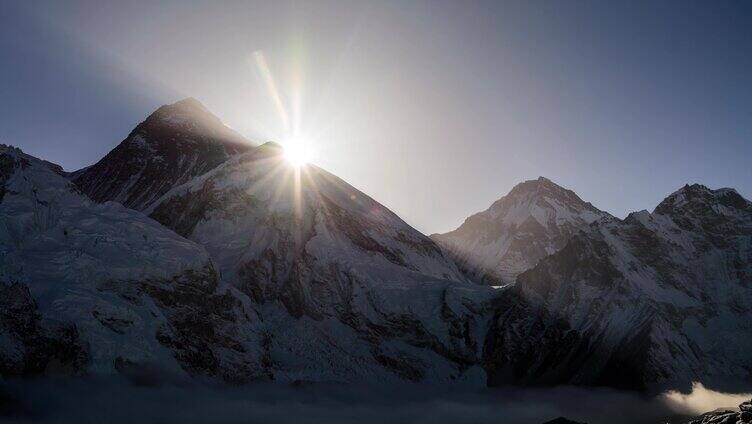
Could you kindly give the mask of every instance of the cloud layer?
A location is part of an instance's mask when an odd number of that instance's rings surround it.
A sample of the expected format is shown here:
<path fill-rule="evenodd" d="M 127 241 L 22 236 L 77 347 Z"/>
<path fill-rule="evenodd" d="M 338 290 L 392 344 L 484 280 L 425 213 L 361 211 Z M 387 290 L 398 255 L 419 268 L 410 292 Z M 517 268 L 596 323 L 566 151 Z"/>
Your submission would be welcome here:
<path fill-rule="evenodd" d="M 589 423 L 655 423 L 672 416 L 695 414 L 723 406 L 734 406 L 751 395 L 732 395 L 709 390 L 697 383 L 690 394 L 671 392 L 651 398 L 634 393 L 603 389 L 588 389 L 569 387 L 542 389 L 507 388 L 461 391 L 411 385 L 390 387 L 312 384 L 297 386 L 264 383 L 238 387 L 228 387 L 197 383 L 174 383 L 143 386 L 116 379 L 88 379 L 82 380 L 20 382 L 4 382 L 0 399 L 0 412 L 15 420 L 43 423 L 74 422 L 108 422 L 112 423 L 157 422 L 203 423 L 258 422 L 296 423 L 301 422 L 356 423 L 363 424 L 390 422 L 431 423 L 476 423 L 493 422 L 538 424 L 560 416 Z"/>

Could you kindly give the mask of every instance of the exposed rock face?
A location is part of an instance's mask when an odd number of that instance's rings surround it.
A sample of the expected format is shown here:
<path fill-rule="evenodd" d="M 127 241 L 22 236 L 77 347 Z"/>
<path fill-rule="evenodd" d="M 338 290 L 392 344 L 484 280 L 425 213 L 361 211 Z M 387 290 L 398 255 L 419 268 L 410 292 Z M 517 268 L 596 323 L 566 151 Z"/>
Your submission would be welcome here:
<path fill-rule="evenodd" d="M 208 249 L 223 278 L 247 296 L 263 322 L 271 374 L 280 379 L 298 378 L 306 380 L 397 379 L 419 381 L 460 379 L 479 362 L 487 322 L 485 305 L 495 292 L 466 281 L 457 268 L 430 239 L 411 228 L 389 210 L 334 176 L 310 164 L 298 171 L 284 161 L 280 147 L 270 143 L 234 158 L 201 177 L 171 191 L 146 212 L 155 219 Z M 482 372 L 476 366 L 474 371 L 483 381 Z"/>
<path fill-rule="evenodd" d="M 190 98 L 160 108 L 134 129 L 128 137 L 96 164 L 70 174 L 73 180 L 91 199 L 98 202 L 115 201 L 134 209 L 143 210 L 172 188 L 212 169 L 233 155 L 251 148 L 250 142 L 223 124 L 196 100 Z"/>
<path fill-rule="evenodd" d="M 97 165 L 73 174 L 74 185 L 59 167 L 0 145 L 0 376 L 63 373 L 122 373 L 142 379 L 161 372 L 242 382 L 260 378 L 287 381 L 346 381 L 548 385 L 565 383 L 642 389 L 695 381 L 750 381 L 752 377 L 752 278 L 752 205 L 731 189 L 711 190 L 700 185 L 687 186 L 666 198 L 653 213 L 639 212 L 619 221 L 546 179 L 525 182 L 454 232 L 435 237 L 459 263 L 460 267 L 431 239 L 417 232 L 385 207 L 324 170 L 311 165 L 295 168 L 285 162 L 280 147 L 271 143 L 248 149 L 193 100 L 161 108 Z M 474 282 L 512 283 L 497 290 Z"/>
<path fill-rule="evenodd" d="M 53 322 L 43 322 L 27 287 L 19 282 L 6 286 L 0 284 L 0 375 L 18 377 L 23 376 L 79 374 L 83 371 L 88 361 L 88 353 L 84 344 L 79 338 L 78 331 L 74 324 L 64 324 Z"/>
<path fill-rule="evenodd" d="M 545 308 L 533 305 L 513 289 L 505 292 L 494 305 L 494 315 L 484 342 L 483 365 L 488 375 L 488 384 L 494 387 L 507 384 L 526 385 L 541 385 L 558 384 L 570 381 L 581 367 L 588 352 L 587 341 L 564 320 L 547 312 Z"/>
<path fill-rule="evenodd" d="M 33 331 L 24 322 L 56 322 L 76 332 L 66 338 L 76 373 L 122 373 L 143 381 L 161 373 L 210 377 L 239 382 L 257 379 L 332 381 L 411 381 L 434 382 L 469 381 L 482 386 L 486 377 L 479 365 L 494 290 L 471 284 L 431 240 L 411 228 L 385 208 L 332 175 L 311 166 L 303 169 L 296 184 L 295 171 L 284 162 L 277 146 L 267 145 L 235 158 L 220 167 L 169 192 L 150 211 L 155 218 L 201 244 L 210 252 L 141 214 L 112 202 L 95 204 L 78 192 L 78 188 L 44 163 L 11 147 L 3 150 L 5 196 L 0 204 L 1 280 L 6 286 L 22 280 L 29 288 L 27 320 L 4 320 L 9 346 L 31 353 L 13 357 L 10 347 L 2 356 L 5 375 L 14 375 L 41 356 L 35 369 L 46 370 L 58 359 L 33 346 L 46 327 Z M 59 339 L 47 335 L 48 345 Z"/>
<path fill-rule="evenodd" d="M 688 422 L 688 424 L 747 424 L 752 423 L 752 400 L 739 404 L 739 411 L 716 411 L 704 414 Z"/>
<path fill-rule="evenodd" d="M 752 298 L 751 272 L 752 268 L 752 210 L 748 201 L 729 189 L 711 190 L 701 186 L 687 186 L 668 197 L 652 214 L 644 211 L 632 214 L 625 220 L 602 220 L 592 225 L 590 230 L 573 237 L 562 250 L 544 259 L 534 268 L 520 275 L 515 290 L 524 298 L 564 321 L 587 341 L 588 356 L 580 368 L 569 380 L 574 383 L 599 384 L 640 388 L 696 381 L 749 381 L 752 359 L 748 353 L 752 350 L 752 307 L 742 300 Z"/>
<path fill-rule="evenodd" d="M 509 194 L 494 202 L 489 209 L 469 217 L 458 229 L 445 234 L 436 234 L 431 237 L 453 255 L 458 263 L 471 278 L 494 286 L 513 282 L 519 274 L 531 268 L 543 258 L 561 249 L 574 234 L 588 228 L 590 223 L 610 216 L 582 200 L 573 192 L 557 185 L 544 177 L 535 180 L 526 181 L 514 187 Z"/>
<path fill-rule="evenodd" d="M 257 374 L 247 364 L 254 354 L 245 352 L 245 345 L 256 346 L 249 339 L 254 335 L 237 330 L 243 319 L 238 301 L 217 289 L 218 278 L 204 250 L 139 213 L 115 203 L 95 204 L 79 193 L 76 187 L 46 163 L 7 146 L 0 146 L 4 198 L 0 203 L 0 376 L 60 373 L 109 373 L 156 364 L 177 374 L 220 376 L 233 381 L 254 378 Z"/>

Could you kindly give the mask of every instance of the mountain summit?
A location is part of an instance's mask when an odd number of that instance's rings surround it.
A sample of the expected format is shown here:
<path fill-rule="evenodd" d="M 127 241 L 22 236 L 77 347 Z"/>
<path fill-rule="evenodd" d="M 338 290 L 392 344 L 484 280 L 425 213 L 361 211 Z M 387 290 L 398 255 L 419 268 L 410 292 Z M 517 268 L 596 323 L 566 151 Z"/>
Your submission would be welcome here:
<path fill-rule="evenodd" d="M 697 229 L 712 231 L 721 235 L 727 230 L 719 226 L 723 220 L 731 220 L 738 224 L 746 224 L 752 232 L 752 222 L 748 221 L 752 209 L 752 203 L 742 197 L 734 188 L 722 188 L 713 190 L 699 184 L 685 185 L 685 186 L 670 195 L 655 208 L 654 213 L 671 217 L 681 227 L 688 230 Z"/>
<path fill-rule="evenodd" d="M 420 382 L 481 385 L 528 384 L 579 384 L 642 389 L 675 387 L 692 382 L 749 382 L 752 310 L 745 300 L 752 298 L 752 206 L 734 190 L 689 185 L 668 196 L 652 213 L 641 210 L 620 221 L 545 178 L 523 182 L 451 233 L 427 238 L 375 200 L 315 165 L 292 166 L 274 142 L 252 148 L 195 100 L 189 99 L 158 109 L 100 162 L 73 175 L 74 185 L 59 167 L 0 145 L 0 377 L 44 374 L 63 367 L 73 373 L 149 375 L 160 369 L 177 376 L 197 376 L 235 381 Z M 496 290 L 476 281 L 506 286 Z"/>
<path fill-rule="evenodd" d="M 573 236 L 562 250 L 543 259 L 532 269 L 518 276 L 516 287 L 529 302 L 545 307 L 547 312 L 563 319 L 581 336 L 592 356 L 581 359 L 578 374 L 573 380 L 593 379 L 596 384 L 618 385 L 641 388 L 656 384 L 668 387 L 693 381 L 701 381 L 732 385 L 749 380 L 750 360 L 752 308 L 741 299 L 752 299 L 752 257 L 749 246 L 752 241 L 752 210 L 749 203 L 732 189 L 712 190 L 700 185 L 688 185 L 668 196 L 652 213 L 644 211 L 631 214 L 624 220 L 612 219 L 595 221 L 589 229 Z"/>
<path fill-rule="evenodd" d="M 502 284 L 511 282 L 522 272 L 533 267 L 539 260 L 561 249 L 573 234 L 588 227 L 594 221 L 611 216 L 584 201 L 572 191 L 564 188 L 543 177 L 517 184 L 509 193 L 492 204 L 487 210 L 471 216 L 457 229 L 448 233 L 431 236 L 455 257 L 457 261 L 472 278 L 492 284 Z"/>
<path fill-rule="evenodd" d="M 116 201 L 134 209 L 143 210 L 173 187 L 183 183 L 214 168 L 231 156 L 249 149 L 253 144 L 225 125 L 196 99 L 188 98 L 175 103 L 160 107 L 132 131 L 129 136 L 97 163 L 72 174 L 74 183 L 92 199 L 98 202 Z"/>

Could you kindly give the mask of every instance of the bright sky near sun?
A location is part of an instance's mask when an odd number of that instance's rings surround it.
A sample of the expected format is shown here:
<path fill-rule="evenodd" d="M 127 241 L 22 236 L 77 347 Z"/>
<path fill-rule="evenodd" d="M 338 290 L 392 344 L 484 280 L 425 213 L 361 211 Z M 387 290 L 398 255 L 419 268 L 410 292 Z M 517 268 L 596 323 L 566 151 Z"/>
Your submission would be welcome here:
<path fill-rule="evenodd" d="M 752 85 L 749 80 L 752 59 L 752 2 L 627 1 L 623 2 L 580 1 L 461 2 L 443 1 L 337 1 L 187 1 L 129 2 L 71 1 L 0 2 L 0 140 L 73 170 L 93 163 L 120 142 L 136 124 L 157 107 L 190 96 L 198 99 L 225 122 L 255 142 L 273 140 L 294 147 L 289 154 L 293 162 L 313 161 L 384 204 L 426 234 L 454 229 L 470 214 L 484 209 L 522 180 L 545 176 L 577 192 L 582 198 L 620 217 L 639 209 L 652 209 L 661 199 L 689 181 L 715 187 L 734 186 L 748 199 L 752 193 Z"/>

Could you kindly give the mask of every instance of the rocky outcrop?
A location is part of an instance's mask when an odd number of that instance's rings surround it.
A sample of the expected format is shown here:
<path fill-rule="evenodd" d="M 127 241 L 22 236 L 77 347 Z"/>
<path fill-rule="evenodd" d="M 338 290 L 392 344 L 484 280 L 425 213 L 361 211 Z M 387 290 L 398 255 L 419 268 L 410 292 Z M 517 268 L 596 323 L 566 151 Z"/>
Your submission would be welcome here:
<path fill-rule="evenodd" d="M 484 341 L 483 364 L 488 376 L 488 386 L 513 385 L 551 385 L 571 381 L 583 364 L 589 352 L 587 340 L 564 320 L 550 314 L 546 310 L 531 303 L 514 290 L 508 290 L 493 303 L 495 313 Z"/>
<path fill-rule="evenodd" d="M 578 334 L 587 340 L 588 358 L 567 381 L 577 383 L 607 385 L 641 389 L 709 380 L 748 383 L 752 358 L 744 352 L 752 350 L 752 340 L 745 336 L 751 332 L 752 309 L 739 300 L 752 297 L 749 274 L 752 269 L 752 213 L 748 202 L 729 189 L 711 190 L 701 186 L 687 186 L 667 198 L 653 213 L 643 212 L 631 214 L 626 220 L 604 219 L 591 225 L 590 229 L 571 238 L 565 247 L 518 277 L 515 289 L 526 300 L 564 321 Z"/>
<path fill-rule="evenodd" d="M 6 286 L 0 284 L 0 377 L 26 377 L 44 375 L 75 375 L 83 373 L 89 359 L 85 343 L 80 338 L 75 324 L 66 324 L 57 322 L 43 321 L 36 304 L 32 298 L 27 286 L 20 283 L 14 283 Z"/>
<path fill-rule="evenodd" d="M 688 424 L 747 424 L 752 423 L 752 399 L 739 405 L 739 411 L 716 411 L 707 413 L 695 418 L 688 422 Z"/>

